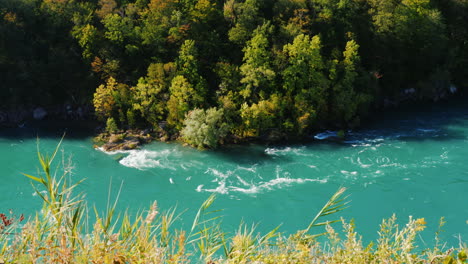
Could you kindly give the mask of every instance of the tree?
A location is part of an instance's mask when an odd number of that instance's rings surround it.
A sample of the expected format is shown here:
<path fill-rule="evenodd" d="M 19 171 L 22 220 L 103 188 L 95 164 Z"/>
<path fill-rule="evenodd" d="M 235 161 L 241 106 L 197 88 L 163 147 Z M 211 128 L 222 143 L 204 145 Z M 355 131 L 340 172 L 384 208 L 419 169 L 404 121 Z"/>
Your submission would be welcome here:
<path fill-rule="evenodd" d="M 246 103 L 243 104 L 240 111 L 243 122 L 239 132 L 241 137 L 255 137 L 259 136 L 264 132 L 269 129 L 278 128 L 278 126 L 282 122 L 278 122 L 280 110 L 281 100 L 280 96 L 274 94 L 266 100 L 261 100 L 257 103 L 254 103 L 250 105 Z"/>
<path fill-rule="evenodd" d="M 140 36 L 142 40 L 142 44 L 148 48 L 159 53 L 163 53 L 165 50 L 165 42 L 169 32 L 169 29 L 171 26 L 170 20 L 171 16 L 176 9 L 176 0 L 151 0 L 148 4 L 146 8 L 141 12 L 141 18 L 142 22 Z"/>
<path fill-rule="evenodd" d="M 116 103 L 113 95 L 117 88 L 117 83 L 114 78 L 110 77 L 105 85 L 102 84 L 97 88 L 93 98 L 93 104 L 95 109 L 95 113 L 98 118 L 102 120 L 106 120 L 108 118 L 112 116 L 112 112 Z"/>
<path fill-rule="evenodd" d="M 376 38 L 378 47 L 371 49 L 376 52 L 375 56 L 383 59 L 375 61 L 375 66 L 380 72 L 382 76 L 381 80 L 384 84 L 385 96 L 399 94 L 403 88 L 410 87 L 418 88 L 418 92 L 432 85 L 426 81 L 443 68 L 447 67 L 446 63 L 451 56 L 447 56 L 447 49 L 446 27 L 440 12 L 434 8 L 431 0 L 413 0 L 385 1 L 369 0 Z"/>
<path fill-rule="evenodd" d="M 310 125 L 314 117 L 325 115 L 327 110 L 327 88 L 329 83 L 324 74 L 325 65 L 321 53 L 321 42 L 319 36 L 315 36 L 311 39 L 308 35 L 301 34 L 294 39 L 293 43 L 285 45 L 283 50 L 287 57 L 287 65 L 283 73 L 283 87 L 288 97 L 292 97 L 294 102 L 293 117 L 296 124 L 296 130 L 299 134 Z"/>
<path fill-rule="evenodd" d="M 207 93 L 207 84 L 205 79 L 200 75 L 199 71 L 198 58 L 198 54 L 197 50 L 195 46 L 195 41 L 191 40 L 186 40 L 182 45 L 179 52 L 179 55 L 176 61 L 176 66 L 178 73 L 186 78 L 188 82 L 192 84 L 196 92 L 199 96 L 204 97 Z"/>
<path fill-rule="evenodd" d="M 79 44 L 83 50 L 82 54 L 84 59 L 91 60 L 94 56 L 94 51 L 96 43 L 98 31 L 97 30 L 93 25 L 88 24 L 76 31 L 75 36 L 75 38 L 77 38 Z"/>
<path fill-rule="evenodd" d="M 272 27 L 270 23 L 266 23 L 259 27 L 254 31 L 252 39 L 247 42 L 247 46 L 243 49 L 244 53 L 243 63 L 240 68 L 241 75 L 242 77 L 241 82 L 244 86 L 240 93 L 247 100 L 252 97 L 261 96 L 269 93 L 272 91 L 276 74 L 272 66 L 272 60 L 269 49 L 268 35 L 272 32 Z"/>
<path fill-rule="evenodd" d="M 224 122 L 223 109 L 211 108 L 205 110 L 196 108 L 188 113 L 184 121 L 184 127 L 181 131 L 181 136 L 183 140 L 191 145 L 201 149 L 206 148 L 216 148 L 220 142 L 221 144 L 229 131 L 227 123 Z"/>
<path fill-rule="evenodd" d="M 184 76 L 178 75 L 172 81 L 170 89 L 170 97 L 167 103 L 168 113 L 167 122 L 171 125 L 177 130 L 182 129 L 183 125 L 183 121 L 185 118 L 185 114 L 190 110 L 201 105 L 203 102 L 203 98 L 198 95 L 193 87 Z"/>
<path fill-rule="evenodd" d="M 262 23 L 262 19 L 259 11 L 260 5 L 259 0 L 247 0 L 243 3 L 239 3 L 235 0 L 230 0 L 225 3 L 224 8 L 224 17 L 234 25 L 229 31 L 229 40 L 241 46 L 248 40 L 252 37 L 252 32 Z"/>
<path fill-rule="evenodd" d="M 311 21 L 310 11 L 308 8 L 308 1 L 304 0 L 279 0 L 274 4 L 273 11 L 278 24 L 280 25 L 280 31 L 281 35 L 279 38 L 279 43 L 286 43 L 291 41 L 297 36 L 301 34 L 305 34 L 310 33 Z"/>
<path fill-rule="evenodd" d="M 353 40 L 347 42 L 346 48 L 343 53 L 343 58 L 341 62 L 332 62 L 331 71 L 331 77 L 333 85 L 333 95 L 332 99 L 333 101 L 332 105 L 333 119 L 344 125 L 352 126 L 357 125 L 355 120 L 360 106 L 370 100 L 370 95 L 364 91 L 357 91 L 359 74 L 364 75 L 360 71 L 360 57 L 358 51 L 360 46 Z"/>
<path fill-rule="evenodd" d="M 134 27 L 132 19 L 128 17 L 123 17 L 118 14 L 109 14 L 102 21 L 106 29 L 104 36 L 109 40 L 113 42 L 117 45 L 125 47 L 129 40 L 135 38 L 134 33 Z"/>
<path fill-rule="evenodd" d="M 96 10 L 96 14 L 99 18 L 103 19 L 109 14 L 113 13 L 117 6 L 117 3 L 114 1 L 116 0 L 99 0 L 97 4 L 101 7 L 100 8 Z"/>
<path fill-rule="evenodd" d="M 165 65 L 161 63 L 157 63 L 149 65 L 147 76 L 140 78 L 137 85 L 133 89 L 133 99 L 134 97 L 133 109 L 140 112 L 141 116 L 150 124 L 154 127 L 158 127 L 158 122 L 163 121 L 166 116 L 166 103 L 169 97 L 168 90 L 167 76 L 170 75 L 170 67 L 164 67 Z"/>

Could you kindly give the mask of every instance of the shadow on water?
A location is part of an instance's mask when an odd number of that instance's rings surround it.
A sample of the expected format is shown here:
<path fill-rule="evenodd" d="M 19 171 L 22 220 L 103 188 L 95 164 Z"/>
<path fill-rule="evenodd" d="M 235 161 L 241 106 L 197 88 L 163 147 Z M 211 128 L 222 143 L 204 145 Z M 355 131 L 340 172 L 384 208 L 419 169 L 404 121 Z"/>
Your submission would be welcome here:
<path fill-rule="evenodd" d="M 414 106 L 407 106 L 397 111 L 387 112 L 380 115 L 367 125 L 362 128 L 351 133 L 350 138 L 353 139 L 361 138 L 374 139 L 385 138 L 404 141 L 425 141 L 430 140 L 435 141 L 454 140 L 465 139 L 466 136 L 462 129 L 456 127 L 465 127 L 468 123 L 468 106 L 463 102 L 456 100 L 452 102 L 444 102 L 432 105 Z"/>
<path fill-rule="evenodd" d="M 261 145 L 253 144 L 246 144 L 244 145 L 233 145 L 222 148 L 215 150 L 210 151 L 218 157 L 229 162 L 246 165 L 261 164 L 271 161 L 275 158 L 265 152 L 265 148 Z M 290 158 L 284 157 L 285 160 L 288 160 Z"/>
<path fill-rule="evenodd" d="M 398 110 L 390 111 L 374 116 L 374 119 L 369 121 L 366 126 L 356 130 L 348 132 L 346 137 L 343 141 L 333 137 L 325 140 L 316 140 L 312 134 L 309 139 L 299 143 L 283 142 L 279 142 L 272 144 L 249 144 L 229 146 L 216 150 L 210 151 L 219 157 L 228 161 L 243 164 L 260 164 L 274 160 L 288 162 L 292 158 L 288 155 L 270 155 L 267 149 L 272 149 L 276 151 L 286 150 L 288 148 L 293 149 L 312 148 L 318 152 L 331 152 L 361 144 L 378 144 L 384 141 L 400 141 L 404 142 L 427 141 L 440 141 L 463 140 L 468 138 L 463 128 L 468 125 L 468 107 L 464 102 L 454 101 L 428 105 L 405 107 Z"/>

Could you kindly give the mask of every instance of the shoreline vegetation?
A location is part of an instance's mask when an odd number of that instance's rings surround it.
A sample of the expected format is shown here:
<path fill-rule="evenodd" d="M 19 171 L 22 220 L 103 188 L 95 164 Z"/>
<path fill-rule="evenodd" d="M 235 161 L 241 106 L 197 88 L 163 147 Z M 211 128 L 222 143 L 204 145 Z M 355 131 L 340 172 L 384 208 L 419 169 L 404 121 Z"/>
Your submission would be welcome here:
<path fill-rule="evenodd" d="M 463 93 L 467 86 L 468 67 L 468 2 L 463 0 L 281 0 L 272 2 L 263 0 L 59 0 L 1 0 L 0 9 L 0 123 L 22 124 L 24 117 L 31 116 L 36 120 L 57 116 L 70 121 L 92 116 L 104 125 L 111 142 L 125 134 L 132 140 L 122 148 L 132 147 L 138 141 L 145 142 L 147 133 L 143 137 L 136 135 L 148 128 L 153 137 L 163 141 L 177 139 L 200 149 L 215 148 L 227 142 L 241 142 L 255 138 L 270 140 L 290 140 L 323 130 L 344 130 L 356 128 L 376 109 L 398 106 L 404 100 L 435 101 Z"/>
<path fill-rule="evenodd" d="M 6 214 L 0 214 L 0 263 L 107 263 L 121 264 L 126 263 L 204 263 L 208 264 L 235 263 L 349 263 L 466 263 L 468 248 L 461 240 L 459 246 L 447 248 L 439 236 L 445 221 L 441 219 L 433 248 L 418 248 L 418 234 L 424 230 L 426 223 L 424 218 L 414 219 L 411 216 L 405 226 L 398 226 L 395 216 L 382 221 L 377 241 L 364 246 L 360 236 L 355 231 L 353 221 L 349 222 L 338 218 L 339 212 L 346 209 L 348 203 L 344 188 L 340 188 L 326 203 L 305 228 L 289 235 L 280 232 L 280 226 L 265 234 L 257 233 L 255 225 L 250 226 L 246 223 L 240 223 L 238 230 L 232 233 L 224 231 L 221 226 L 222 219 L 218 211 L 211 208 L 216 199 L 213 194 L 201 205 L 194 219 L 190 230 L 175 230 L 172 226 L 179 216 L 175 209 L 164 212 L 160 211 L 155 201 L 148 209 L 134 216 L 115 211 L 117 201 L 110 203 L 103 214 L 95 209 L 95 222 L 90 224 L 90 211 L 86 202 L 84 193 L 74 194 L 73 190 L 84 180 L 73 182 L 68 166 L 65 162 L 55 171 L 50 170 L 60 146 L 60 143 L 51 157 L 38 152 L 38 157 L 42 171 L 36 176 L 25 174 L 32 182 L 37 195 L 43 200 L 43 208 L 30 219 L 24 220 L 22 215 L 18 217 Z M 336 231 L 340 224 L 343 232 Z"/>

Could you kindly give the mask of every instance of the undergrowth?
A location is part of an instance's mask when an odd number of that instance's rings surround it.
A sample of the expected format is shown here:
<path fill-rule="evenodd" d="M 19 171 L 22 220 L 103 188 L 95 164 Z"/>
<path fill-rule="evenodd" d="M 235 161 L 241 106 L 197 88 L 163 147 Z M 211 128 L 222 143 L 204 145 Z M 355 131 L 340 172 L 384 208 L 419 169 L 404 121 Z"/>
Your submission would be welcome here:
<path fill-rule="evenodd" d="M 200 207 L 189 230 L 174 230 L 171 226 L 179 218 L 174 209 L 162 213 L 155 202 L 145 211 L 134 216 L 125 213 L 121 215 L 116 212 L 116 203 L 109 205 L 105 213 L 99 213 L 94 207 L 95 223 L 89 223 L 89 209 L 82 194 L 74 194 L 73 190 L 82 182 L 71 183 L 69 164 L 64 161 L 52 171 L 53 162 L 59 149 L 60 143 L 52 155 L 43 155 L 38 149 L 38 156 L 41 172 L 36 176 L 25 174 L 30 179 L 37 194 L 43 201 L 43 208 L 23 224 L 23 218 L 8 217 L 2 214 L 0 225 L 0 263 L 111 263 L 115 264 L 130 263 L 204 263 L 208 264 L 227 263 L 416 263 L 466 263 L 468 250 L 465 244 L 460 243 L 459 248 L 445 248 L 436 233 L 436 244 L 433 248 L 419 249 L 416 242 L 418 235 L 426 227 L 424 219 L 414 219 L 410 217 L 405 226 L 398 226 L 396 216 L 383 220 L 380 226 L 379 237 L 375 243 L 364 245 L 361 237 L 356 233 L 354 223 L 335 218 L 336 214 L 346 208 L 347 200 L 344 194 L 346 188 L 340 188 L 329 200 L 305 228 L 291 235 L 286 235 L 280 232 L 278 227 L 265 234 L 258 234 L 256 227 L 241 223 L 237 231 L 231 234 L 223 230 L 221 226 L 222 219 L 217 211 L 210 209 L 215 200 L 215 195 L 210 196 Z M 339 222 L 345 232 L 334 231 Z M 445 223 L 441 218 L 440 227 Z"/>

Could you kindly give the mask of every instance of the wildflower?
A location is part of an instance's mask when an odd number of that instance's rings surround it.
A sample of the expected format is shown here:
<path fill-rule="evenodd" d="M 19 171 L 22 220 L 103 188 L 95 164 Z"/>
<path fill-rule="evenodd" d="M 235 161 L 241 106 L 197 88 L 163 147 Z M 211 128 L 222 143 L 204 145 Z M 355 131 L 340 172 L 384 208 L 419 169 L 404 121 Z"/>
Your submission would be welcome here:
<path fill-rule="evenodd" d="M 415 221 L 416 227 L 416 231 L 420 231 L 424 230 L 426 226 L 425 225 L 427 224 L 424 218 L 420 218 Z"/>

